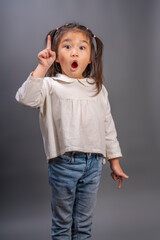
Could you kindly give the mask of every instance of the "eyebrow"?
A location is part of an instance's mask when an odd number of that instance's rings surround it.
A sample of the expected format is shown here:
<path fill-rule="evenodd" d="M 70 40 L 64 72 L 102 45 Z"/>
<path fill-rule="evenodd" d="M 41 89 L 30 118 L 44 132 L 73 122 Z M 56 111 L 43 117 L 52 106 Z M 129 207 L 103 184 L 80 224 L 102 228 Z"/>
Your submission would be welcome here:
<path fill-rule="evenodd" d="M 72 42 L 72 40 L 67 38 L 68 39 L 64 39 L 62 42 L 62 43 L 67 42 Z M 86 40 L 80 40 L 81 43 L 84 43 L 89 44 Z"/>

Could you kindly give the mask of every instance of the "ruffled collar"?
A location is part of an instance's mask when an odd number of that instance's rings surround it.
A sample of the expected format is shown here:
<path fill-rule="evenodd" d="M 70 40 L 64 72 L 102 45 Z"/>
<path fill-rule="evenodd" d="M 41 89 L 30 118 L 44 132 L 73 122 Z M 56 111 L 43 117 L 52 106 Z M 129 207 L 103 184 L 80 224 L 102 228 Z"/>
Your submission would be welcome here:
<path fill-rule="evenodd" d="M 72 83 L 76 81 L 78 81 L 82 84 L 88 87 L 88 86 L 92 86 L 91 85 L 90 83 L 94 83 L 95 81 L 94 79 L 90 78 L 83 78 L 81 79 L 71 78 L 66 75 L 58 73 L 54 78 L 53 76 L 53 79 L 66 82 L 68 83 Z"/>

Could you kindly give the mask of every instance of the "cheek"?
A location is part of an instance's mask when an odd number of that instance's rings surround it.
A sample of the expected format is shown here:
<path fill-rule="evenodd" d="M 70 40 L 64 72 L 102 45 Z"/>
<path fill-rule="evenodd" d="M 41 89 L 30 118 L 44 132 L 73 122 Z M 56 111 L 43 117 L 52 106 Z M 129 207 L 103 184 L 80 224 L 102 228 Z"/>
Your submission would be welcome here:
<path fill-rule="evenodd" d="M 91 54 L 89 50 L 85 55 L 84 58 L 86 63 L 87 61 L 89 65 L 90 62 L 91 64 Z"/>
<path fill-rule="evenodd" d="M 61 65 L 65 65 L 66 63 L 65 58 L 63 57 L 61 57 L 60 60 Z"/>
<path fill-rule="evenodd" d="M 90 64 L 91 62 L 91 57 L 86 57 L 84 63 L 85 64 Z"/>

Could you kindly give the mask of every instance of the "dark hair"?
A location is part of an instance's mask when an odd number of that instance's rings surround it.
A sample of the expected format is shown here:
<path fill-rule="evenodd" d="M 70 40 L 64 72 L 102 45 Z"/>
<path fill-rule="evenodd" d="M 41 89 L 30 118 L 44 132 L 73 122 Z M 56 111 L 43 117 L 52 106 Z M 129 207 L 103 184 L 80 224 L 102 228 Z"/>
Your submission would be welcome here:
<path fill-rule="evenodd" d="M 69 23 L 50 31 L 47 35 L 45 39 L 45 44 L 47 41 L 47 36 L 50 35 L 51 37 L 51 49 L 56 52 L 56 56 L 58 53 L 58 48 L 60 40 L 63 35 L 64 34 L 69 31 L 76 30 L 81 31 L 90 39 L 91 49 L 91 62 L 86 68 L 82 74 L 84 78 L 90 77 L 94 79 L 96 83 L 97 91 L 96 95 L 101 91 L 103 80 L 103 67 L 102 62 L 103 44 L 101 40 L 96 36 L 92 33 L 92 31 L 84 26 L 77 23 Z M 58 73 L 62 73 L 62 72 L 60 64 L 55 61 L 54 62 L 45 75 L 50 77 L 54 76 Z"/>

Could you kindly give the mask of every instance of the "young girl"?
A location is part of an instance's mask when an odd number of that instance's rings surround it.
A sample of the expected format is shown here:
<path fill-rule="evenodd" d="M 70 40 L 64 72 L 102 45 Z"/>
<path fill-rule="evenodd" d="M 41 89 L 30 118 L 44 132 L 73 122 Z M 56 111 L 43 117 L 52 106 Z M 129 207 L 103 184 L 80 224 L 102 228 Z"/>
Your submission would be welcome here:
<path fill-rule="evenodd" d="M 128 178 L 121 168 L 119 163 L 119 159 L 122 155 L 118 140 L 114 122 L 110 111 L 110 107 L 107 90 L 103 84 L 102 73 L 102 59 L 103 45 L 100 39 L 96 36 L 87 27 L 74 23 L 70 23 L 53 30 L 48 33 L 46 38 L 47 48 L 42 51 L 38 54 L 38 66 L 29 76 L 18 91 L 16 95 L 16 100 L 22 104 L 31 107 L 39 109 L 39 114 L 40 124 L 48 166 L 48 177 L 52 192 L 52 198 L 51 202 L 52 210 L 52 222 L 51 235 L 53 240 L 69 240 L 71 235 L 71 239 L 91 239 L 91 229 L 93 213 L 95 206 L 98 188 L 100 180 L 102 165 L 107 157 L 112 171 L 111 175 L 113 179 L 119 181 L 118 188 L 120 189 L 122 184 L 123 178 Z"/>

